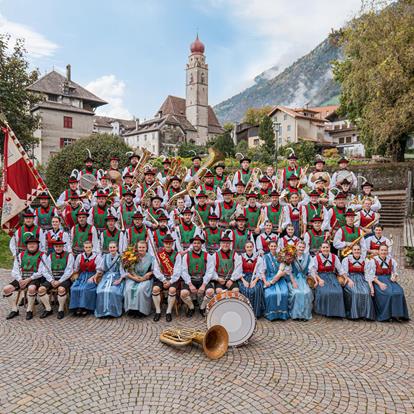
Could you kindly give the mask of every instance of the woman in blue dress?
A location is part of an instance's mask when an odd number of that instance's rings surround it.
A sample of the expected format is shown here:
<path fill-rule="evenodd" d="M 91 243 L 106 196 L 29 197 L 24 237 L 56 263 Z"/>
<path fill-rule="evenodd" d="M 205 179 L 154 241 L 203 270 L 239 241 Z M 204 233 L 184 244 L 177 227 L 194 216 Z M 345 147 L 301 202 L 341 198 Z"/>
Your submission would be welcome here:
<path fill-rule="evenodd" d="M 379 254 L 369 262 L 367 270 L 367 279 L 372 281 L 374 286 L 374 303 L 378 321 L 388 321 L 392 319 L 398 320 L 409 320 L 409 315 L 403 288 L 397 282 L 397 262 L 389 256 L 388 246 L 384 244 L 379 247 Z"/>
<path fill-rule="evenodd" d="M 96 273 L 101 263 L 101 256 L 93 252 L 92 241 L 86 241 L 83 243 L 84 251 L 76 257 L 74 268 L 74 272 L 80 274 L 71 287 L 70 292 L 70 300 L 69 309 L 74 311 L 74 316 L 85 316 L 89 313 L 95 310 L 96 304 L 96 292 L 97 288 L 96 281 Z"/>
<path fill-rule="evenodd" d="M 262 273 L 264 277 L 264 288 L 265 310 L 264 314 L 265 318 L 272 321 L 278 319 L 285 320 L 289 318 L 288 305 L 288 288 L 286 278 L 290 271 L 290 266 L 279 272 L 280 263 L 277 260 L 277 242 L 273 240 L 269 242 L 269 252 L 264 257 L 263 269 Z"/>
<path fill-rule="evenodd" d="M 121 257 L 118 251 L 117 243 L 111 241 L 109 244 L 109 253 L 105 254 L 101 263 L 98 269 L 98 276 L 103 275 L 102 279 L 99 283 L 97 289 L 97 297 L 95 315 L 97 317 L 120 317 L 122 314 L 123 303 L 124 279 L 124 271 L 121 264 Z"/>
<path fill-rule="evenodd" d="M 232 280 L 238 280 L 239 292 L 248 298 L 255 314 L 256 318 L 260 318 L 263 314 L 264 310 L 264 302 L 263 287 L 262 274 L 263 260 L 261 256 L 254 252 L 254 243 L 251 241 L 247 241 L 245 245 L 245 252 L 241 254 L 241 264 L 235 270 L 232 276 Z"/>
<path fill-rule="evenodd" d="M 309 273 L 310 255 L 304 252 L 306 247 L 305 242 L 299 241 L 297 245 L 296 257 L 292 265 L 292 275 L 290 281 L 288 282 L 289 294 L 288 300 L 289 306 L 289 314 L 292 319 L 302 320 L 304 321 L 312 319 L 313 293 L 307 283 L 306 279 Z"/>
<path fill-rule="evenodd" d="M 134 316 L 146 316 L 150 314 L 152 306 L 153 264 L 154 257 L 147 252 L 147 242 L 143 240 L 137 243 L 137 245 L 139 260 L 133 271 L 127 273 L 127 277 L 124 296 L 124 305 L 125 311 Z"/>
<path fill-rule="evenodd" d="M 355 244 L 352 249 L 352 254 L 349 255 L 342 260 L 342 266 L 343 270 L 353 282 L 354 286 L 352 288 L 347 284 L 344 288 L 344 298 L 346 314 L 346 317 L 350 319 L 358 319 L 362 318 L 368 320 L 375 320 L 375 311 L 372 296 L 374 290 L 371 284 L 365 279 L 365 268 L 367 265 L 367 261 L 361 256 L 361 247 L 359 244 Z"/>

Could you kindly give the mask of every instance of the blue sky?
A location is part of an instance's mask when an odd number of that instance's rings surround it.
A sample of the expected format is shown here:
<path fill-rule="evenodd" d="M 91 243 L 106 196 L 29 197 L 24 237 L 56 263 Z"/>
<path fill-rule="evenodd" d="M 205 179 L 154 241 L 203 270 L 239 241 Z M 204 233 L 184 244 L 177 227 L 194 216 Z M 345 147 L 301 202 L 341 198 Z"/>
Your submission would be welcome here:
<path fill-rule="evenodd" d="M 63 71 L 67 63 L 71 63 L 73 80 L 93 90 L 96 94 L 111 103 L 100 110 L 107 115 L 125 117 L 135 116 L 141 119 L 152 117 L 167 95 L 185 96 L 185 66 L 188 56 L 190 43 L 194 40 L 197 30 L 206 47 L 206 55 L 209 66 L 209 103 L 214 105 L 251 85 L 255 76 L 276 64 L 281 69 L 312 49 L 325 38 L 331 28 L 337 28 L 359 11 L 360 0 L 238 0 L 70 0 L 0 0 L 0 33 L 9 32 L 13 38 L 22 37 L 26 39 L 30 62 L 44 73 L 54 68 Z"/>

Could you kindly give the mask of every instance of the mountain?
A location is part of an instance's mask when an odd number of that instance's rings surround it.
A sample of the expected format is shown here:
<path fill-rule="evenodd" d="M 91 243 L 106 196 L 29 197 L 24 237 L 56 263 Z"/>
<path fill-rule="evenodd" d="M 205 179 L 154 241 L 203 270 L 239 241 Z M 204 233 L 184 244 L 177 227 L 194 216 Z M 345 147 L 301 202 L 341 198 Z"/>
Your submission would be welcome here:
<path fill-rule="evenodd" d="M 221 122 L 240 122 L 246 110 L 251 107 L 261 107 L 267 105 L 282 105 L 292 107 L 302 107 L 306 104 L 313 106 L 318 106 L 328 102 L 337 102 L 340 91 L 339 85 L 334 81 L 331 66 L 331 61 L 342 58 L 341 50 L 327 38 L 309 53 L 299 59 L 281 72 L 277 66 L 273 67 L 254 78 L 254 85 L 215 106 L 214 109 Z"/>

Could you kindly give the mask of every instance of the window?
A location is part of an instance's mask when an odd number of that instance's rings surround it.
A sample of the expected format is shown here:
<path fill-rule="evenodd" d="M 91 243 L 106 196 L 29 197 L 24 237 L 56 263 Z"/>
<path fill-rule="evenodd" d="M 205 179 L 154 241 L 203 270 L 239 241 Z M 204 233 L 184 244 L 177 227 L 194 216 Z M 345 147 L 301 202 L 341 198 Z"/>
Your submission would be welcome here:
<path fill-rule="evenodd" d="M 279 125 L 279 131 L 278 132 L 279 136 L 282 135 L 282 125 Z"/>
<path fill-rule="evenodd" d="M 340 139 L 339 137 L 339 143 L 342 144 L 346 141 L 345 140 L 342 136 Z"/>
<path fill-rule="evenodd" d="M 64 128 L 68 128 L 72 129 L 72 117 L 64 116 L 63 120 L 64 122 L 63 121 L 64 125 Z"/>
<path fill-rule="evenodd" d="M 60 148 L 62 148 L 71 144 L 75 142 L 77 140 L 73 138 L 60 138 Z"/>
<path fill-rule="evenodd" d="M 257 138 L 258 139 L 254 139 L 253 144 L 254 146 L 258 146 L 260 142 L 261 141 Z"/>
<path fill-rule="evenodd" d="M 58 99 L 57 95 L 48 95 L 48 100 L 53 102 L 57 102 L 58 100 Z"/>
<path fill-rule="evenodd" d="M 352 137 L 351 136 L 347 136 L 346 139 L 346 143 L 351 143 L 352 141 Z"/>
<path fill-rule="evenodd" d="M 287 114 L 284 114 L 284 120 L 287 120 Z"/>
<path fill-rule="evenodd" d="M 291 125 L 288 125 L 287 127 L 287 131 L 291 131 Z"/>

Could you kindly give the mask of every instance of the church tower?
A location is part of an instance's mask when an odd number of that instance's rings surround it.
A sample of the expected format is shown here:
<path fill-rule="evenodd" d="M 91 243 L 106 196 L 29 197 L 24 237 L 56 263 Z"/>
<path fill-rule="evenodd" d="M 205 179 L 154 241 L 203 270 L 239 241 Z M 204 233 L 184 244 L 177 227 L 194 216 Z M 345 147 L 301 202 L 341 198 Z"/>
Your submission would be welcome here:
<path fill-rule="evenodd" d="M 208 138 L 208 66 L 205 61 L 205 57 L 204 52 L 205 48 L 203 43 L 199 39 L 197 34 L 196 40 L 191 45 L 189 59 L 186 68 L 186 118 L 197 130 L 197 144 L 203 144 L 207 142 Z"/>

